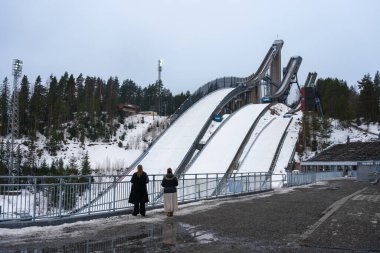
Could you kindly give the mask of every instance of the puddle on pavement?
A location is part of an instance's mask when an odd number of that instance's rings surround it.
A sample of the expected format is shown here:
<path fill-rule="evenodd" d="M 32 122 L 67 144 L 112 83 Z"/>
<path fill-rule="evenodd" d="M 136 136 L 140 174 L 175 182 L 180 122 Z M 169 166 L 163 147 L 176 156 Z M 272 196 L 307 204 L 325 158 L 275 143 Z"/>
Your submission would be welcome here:
<path fill-rule="evenodd" d="M 69 243 L 60 247 L 45 247 L 21 246 L 11 246 L 6 249 L 0 249 L 0 253 L 30 253 L 28 252 L 39 253 L 66 252 L 68 253 L 75 252 L 94 252 L 98 253 L 105 252 L 170 252 L 182 249 L 188 249 L 189 246 L 196 244 L 207 244 L 218 240 L 213 234 L 206 231 L 201 230 L 196 227 L 187 224 L 174 222 L 169 222 L 169 223 L 146 225 L 141 230 L 141 234 L 132 236 L 123 236 L 121 235 L 110 238 L 93 240 L 89 239 L 71 244 Z"/>

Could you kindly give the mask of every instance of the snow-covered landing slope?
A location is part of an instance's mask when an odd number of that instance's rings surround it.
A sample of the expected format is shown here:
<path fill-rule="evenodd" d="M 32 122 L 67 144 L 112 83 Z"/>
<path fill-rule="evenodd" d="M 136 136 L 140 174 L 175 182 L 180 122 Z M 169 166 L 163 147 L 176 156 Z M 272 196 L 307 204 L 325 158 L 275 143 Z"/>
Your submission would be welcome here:
<path fill-rule="evenodd" d="M 275 155 L 276 150 L 280 142 L 281 138 L 289 123 L 290 118 L 285 118 L 279 117 L 272 121 L 264 131 L 259 135 L 247 154 L 241 164 L 238 172 L 242 173 L 253 172 L 268 172 L 271 164 Z"/>
<path fill-rule="evenodd" d="M 167 168 L 171 167 L 175 171 L 190 148 L 198 134 L 212 113 L 225 96 L 226 96 L 234 89 L 231 88 L 218 90 L 210 94 L 203 98 L 191 107 L 179 118 L 172 125 L 151 148 L 149 152 L 141 162 L 145 171 L 149 174 L 165 174 Z M 131 175 L 136 171 L 131 171 Z"/>
<path fill-rule="evenodd" d="M 248 131 L 257 118 L 268 104 L 251 104 L 242 108 L 233 114 L 221 127 L 209 141 L 207 145 L 202 150 L 200 154 L 187 171 L 186 174 L 213 173 L 224 173 L 226 172 Z"/>
<path fill-rule="evenodd" d="M 286 136 L 277 161 L 273 172 L 275 174 L 279 174 L 286 173 L 286 169 L 288 165 L 290 159 L 297 142 L 300 128 L 300 124 L 302 116 L 302 113 L 299 112 L 299 113 L 293 116 L 293 119 L 289 126 L 287 130 L 287 134 Z"/>

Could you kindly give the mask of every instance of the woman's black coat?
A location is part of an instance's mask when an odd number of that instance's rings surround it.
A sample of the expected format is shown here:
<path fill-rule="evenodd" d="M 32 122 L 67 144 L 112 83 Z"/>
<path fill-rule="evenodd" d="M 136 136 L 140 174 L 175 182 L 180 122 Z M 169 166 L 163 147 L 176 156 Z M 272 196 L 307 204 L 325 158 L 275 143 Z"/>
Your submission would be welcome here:
<path fill-rule="evenodd" d="M 149 179 L 146 173 L 144 171 L 143 173 L 139 178 L 137 174 L 137 173 L 138 172 L 134 173 L 131 179 L 132 186 L 131 191 L 129 198 L 129 203 L 136 203 L 141 202 L 145 203 L 149 202 L 148 194 L 146 185 L 149 181 Z"/>
<path fill-rule="evenodd" d="M 164 193 L 173 193 L 177 192 L 176 187 L 177 185 L 178 187 L 178 181 L 177 177 L 176 177 L 171 173 L 169 173 L 165 175 L 162 181 L 161 186 L 164 187 Z"/>

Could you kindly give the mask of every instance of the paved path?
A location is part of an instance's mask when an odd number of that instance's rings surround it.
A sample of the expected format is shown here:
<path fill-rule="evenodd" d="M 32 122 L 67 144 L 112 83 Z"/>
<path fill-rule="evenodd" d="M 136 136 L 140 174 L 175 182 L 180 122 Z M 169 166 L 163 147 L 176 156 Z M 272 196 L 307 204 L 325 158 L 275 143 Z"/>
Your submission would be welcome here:
<path fill-rule="evenodd" d="M 148 217 L 133 217 L 129 215 L 45 228 L 27 228 L 19 230 L 0 229 L 0 252 L 14 252 L 18 249 L 44 249 L 44 252 L 170 252 L 249 252 L 357 252 L 380 251 L 380 186 L 348 179 L 341 179 L 307 187 L 289 188 L 271 193 L 219 200 L 206 201 L 185 206 L 172 218 L 164 216 L 162 210 L 148 212 Z"/>

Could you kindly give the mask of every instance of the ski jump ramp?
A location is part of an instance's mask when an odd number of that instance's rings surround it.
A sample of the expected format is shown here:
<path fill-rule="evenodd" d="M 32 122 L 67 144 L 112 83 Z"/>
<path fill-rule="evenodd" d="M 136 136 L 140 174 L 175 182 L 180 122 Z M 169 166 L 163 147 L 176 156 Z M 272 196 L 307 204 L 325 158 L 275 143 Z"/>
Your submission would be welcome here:
<path fill-rule="evenodd" d="M 251 127 L 268 105 L 269 104 L 249 104 L 237 111 L 232 115 L 220 126 L 218 130 L 207 143 L 195 161 L 194 161 L 186 172 L 186 174 L 211 173 L 226 173 L 234 158 L 236 153 Z"/>
<path fill-rule="evenodd" d="M 227 88 L 225 89 L 218 90 L 210 94 L 199 101 L 190 108 L 170 126 L 169 131 L 166 131 L 152 147 L 141 162 L 145 170 L 149 174 L 166 174 L 166 169 L 171 168 L 175 171 L 192 145 L 196 137 L 214 110 L 219 104 L 234 88 Z M 131 171 L 130 174 L 132 174 L 136 171 Z"/>

